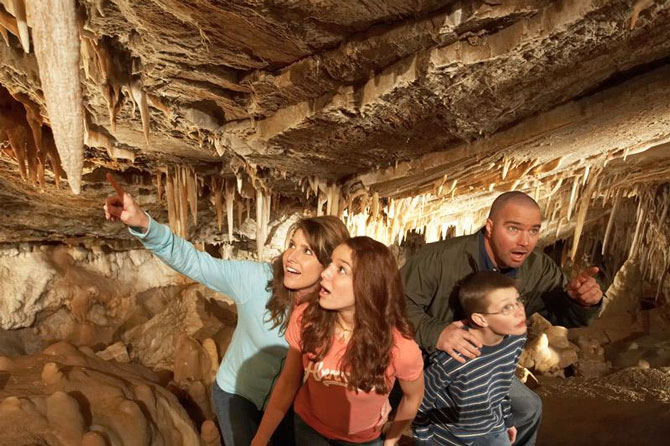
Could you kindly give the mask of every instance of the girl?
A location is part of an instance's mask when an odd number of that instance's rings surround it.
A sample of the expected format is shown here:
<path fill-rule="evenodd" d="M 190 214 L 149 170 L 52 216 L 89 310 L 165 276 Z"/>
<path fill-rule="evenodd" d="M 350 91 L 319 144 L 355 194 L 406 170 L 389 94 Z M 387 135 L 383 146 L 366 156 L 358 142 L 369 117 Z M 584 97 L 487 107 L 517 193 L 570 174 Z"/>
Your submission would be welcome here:
<path fill-rule="evenodd" d="M 419 348 L 412 338 L 405 314 L 402 284 L 393 255 L 384 245 L 367 237 L 355 237 L 338 246 L 333 252 L 331 264 L 321 273 L 321 288 L 318 297 L 300 305 L 291 316 L 286 336 L 290 346 L 286 361 L 252 445 L 266 445 L 275 429 L 294 400 L 296 444 L 313 446 L 358 444 L 382 445 L 380 427 L 385 423 L 388 412 L 388 396 L 396 378 L 404 394 L 394 420 L 387 432 L 384 446 L 396 445 L 401 433 L 414 418 L 423 396 L 423 362 Z"/>
<path fill-rule="evenodd" d="M 117 195 L 108 197 L 104 208 L 107 219 L 119 220 L 130 226 L 130 232 L 169 266 L 192 279 L 233 299 L 237 306 L 238 323 L 218 371 L 212 393 L 215 409 L 226 446 L 249 445 L 263 415 L 263 409 L 286 354 L 287 344 L 283 337 L 290 315 L 295 305 L 318 293 L 320 275 L 328 261 L 333 248 L 350 236 L 345 225 L 336 217 L 319 217 L 299 220 L 289 231 L 290 239 L 286 250 L 272 264 L 248 261 L 228 261 L 215 258 L 194 248 L 192 244 L 174 235 L 167 227 L 156 222 L 135 203 L 132 197 L 121 189 Z M 292 429 L 289 424 L 279 444 L 292 444 Z"/>

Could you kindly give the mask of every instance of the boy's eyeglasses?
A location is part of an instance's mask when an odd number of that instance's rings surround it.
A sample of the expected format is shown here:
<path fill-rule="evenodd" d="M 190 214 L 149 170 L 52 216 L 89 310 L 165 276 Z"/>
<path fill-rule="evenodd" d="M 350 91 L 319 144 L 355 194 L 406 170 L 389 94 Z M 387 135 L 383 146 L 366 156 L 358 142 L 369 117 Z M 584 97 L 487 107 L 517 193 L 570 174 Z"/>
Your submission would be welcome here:
<path fill-rule="evenodd" d="M 496 315 L 500 314 L 505 316 L 510 315 L 514 313 L 518 306 L 524 306 L 525 302 L 524 298 L 520 296 L 512 303 L 505 305 L 500 311 L 496 312 L 476 312 L 478 313 L 488 315 Z"/>

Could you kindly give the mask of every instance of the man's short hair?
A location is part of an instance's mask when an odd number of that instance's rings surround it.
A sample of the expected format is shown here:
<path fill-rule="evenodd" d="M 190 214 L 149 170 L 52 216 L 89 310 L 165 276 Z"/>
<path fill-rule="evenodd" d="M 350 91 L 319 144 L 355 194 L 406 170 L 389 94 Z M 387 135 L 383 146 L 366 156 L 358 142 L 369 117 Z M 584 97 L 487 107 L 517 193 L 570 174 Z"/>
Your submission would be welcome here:
<path fill-rule="evenodd" d="M 518 285 L 516 280 L 510 277 L 497 272 L 490 271 L 474 272 L 461 281 L 459 292 L 459 302 L 467 317 L 476 312 L 485 312 L 487 303 L 486 298 L 493 292 L 500 289 L 513 288 L 518 290 Z"/>
<path fill-rule="evenodd" d="M 509 191 L 511 192 L 506 192 L 498 196 L 494 201 L 491 206 L 489 214 L 489 218 L 493 219 L 495 215 L 501 211 L 508 203 L 512 202 L 518 204 L 537 208 L 540 212 L 540 207 L 535 200 L 524 192 L 516 191 Z"/>

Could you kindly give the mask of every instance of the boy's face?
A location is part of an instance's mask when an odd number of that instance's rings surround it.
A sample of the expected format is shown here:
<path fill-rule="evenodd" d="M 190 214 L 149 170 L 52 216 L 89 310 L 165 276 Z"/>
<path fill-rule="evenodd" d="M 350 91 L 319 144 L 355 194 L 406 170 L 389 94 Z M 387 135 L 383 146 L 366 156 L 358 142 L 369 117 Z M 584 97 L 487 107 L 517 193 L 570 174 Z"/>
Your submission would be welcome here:
<path fill-rule="evenodd" d="M 490 329 L 495 333 L 501 335 L 521 335 L 526 333 L 526 316 L 524 306 L 518 292 L 515 288 L 505 288 L 493 291 L 486 298 L 487 303 L 485 313 L 480 313 L 486 320 Z"/>

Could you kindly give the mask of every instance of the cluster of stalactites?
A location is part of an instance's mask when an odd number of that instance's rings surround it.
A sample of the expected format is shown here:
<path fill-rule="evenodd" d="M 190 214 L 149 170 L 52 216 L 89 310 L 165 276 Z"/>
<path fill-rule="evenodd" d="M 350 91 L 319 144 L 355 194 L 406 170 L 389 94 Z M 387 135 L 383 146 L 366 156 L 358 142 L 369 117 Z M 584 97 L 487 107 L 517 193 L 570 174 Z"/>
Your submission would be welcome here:
<path fill-rule="evenodd" d="M 21 178 L 35 187 L 39 184 L 40 189 L 44 191 L 46 187 L 45 170 L 49 163 L 53 172 L 56 187 L 60 187 L 60 180 L 63 174 L 60 159 L 51 130 L 48 126 L 44 125 L 39 111 L 39 107 L 22 94 L 11 95 L 6 89 L 0 87 L 0 141 L 1 153 L 17 163 Z"/>
<path fill-rule="evenodd" d="M 167 206 L 169 226 L 173 232 L 181 237 L 187 237 L 189 228 L 189 220 L 188 216 L 190 210 L 191 220 L 194 225 L 197 225 L 198 202 L 199 187 L 197 174 L 193 168 L 188 166 L 176 166 L 168 168 L 166 167 L 157 173 L 157 194 L 160 202 L 164 194 Z M 163 182 L 163 175 L 165 175 L 165 179 Z"/>
<path fill-rule="evenodd" d="M 609 221 L 608 230 L 616 240 L 624 240 L 628 242 L 612 244 L 612 250 L 626 250 L 618 255 L 632 259 L 636 259 L 641 266 L 642 277 L 647 283 L 656 284 L 655 299 L 659 298 L 670 269 L 670 255 L 667 247 L 670 242 L 670 234 L 668 221 L 670 208 L 670 186 L 666 184 L 661 186 L 650 186 L 638 189 L 636 194 L 637 204 L 634 214 L 635 225 L 623 224 L 616 219 L 616 209 L 613 209 L 612 218 L 615 222 Z M 622 197 L 617 196 L 619 203 Z"/>

